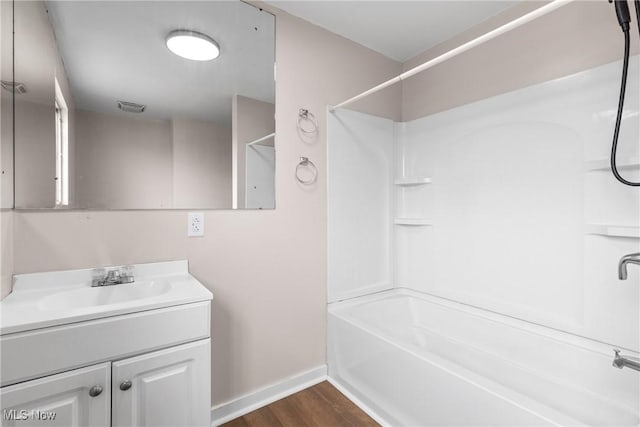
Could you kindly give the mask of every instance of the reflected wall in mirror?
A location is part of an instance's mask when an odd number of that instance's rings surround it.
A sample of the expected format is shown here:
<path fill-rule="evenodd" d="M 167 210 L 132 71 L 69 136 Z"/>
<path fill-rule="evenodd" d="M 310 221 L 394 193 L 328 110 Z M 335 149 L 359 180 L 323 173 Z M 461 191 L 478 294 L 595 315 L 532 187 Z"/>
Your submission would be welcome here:
<path fill-rule="evenodd" d="M 8 209 L 13 208 L 13 92 L 14 88 L 13 67 L 13 23 L 13 3 L 9 1 L 0 1 L 0 78 L 1 82 L 0 97 L 0 209 Z"/>
<path fill-rule="evenodd" d="M 45 1 L 15 1 L 15 78 L 26 86 L 26 93 L 15 95 L 15 208 L 132 209 L 187 209 L 274 208 L 275 138 L 274 104 L 275 16 L 240 1 Z"/>

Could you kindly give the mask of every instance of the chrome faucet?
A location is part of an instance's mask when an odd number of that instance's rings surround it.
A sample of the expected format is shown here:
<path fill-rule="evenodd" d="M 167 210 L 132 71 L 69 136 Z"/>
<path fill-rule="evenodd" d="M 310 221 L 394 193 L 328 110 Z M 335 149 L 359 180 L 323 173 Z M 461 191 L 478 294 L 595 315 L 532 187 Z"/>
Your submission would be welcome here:
<path fill-rule="evenodd" d="M 93 272 L 92 287 L 97 287 L 108 286 L 127 283 L 134 283 L 133 269 L 129 265 L 119 270 L 115 269 L 107 271 L 103 269 L 95 269 Z"/>
<path fill-rule="evenodd" d="M 615 356 L 614 357 L 613 366 L 619 369 L 626 367 L 630 368 L 637 371 L 640 371 L 640 360 L 636 358 L 620 356 L 620 350 L 614 349 Z"/>
<path fill-rule="evenodd" d="M 618 264 L 618 272 L 619 280 L 627 280 L 628 276 L 627 269 L 627 264 L 635 264 L 640 265 L 640 253 L 634 253 L 625 255 L 621 258 Z"/>

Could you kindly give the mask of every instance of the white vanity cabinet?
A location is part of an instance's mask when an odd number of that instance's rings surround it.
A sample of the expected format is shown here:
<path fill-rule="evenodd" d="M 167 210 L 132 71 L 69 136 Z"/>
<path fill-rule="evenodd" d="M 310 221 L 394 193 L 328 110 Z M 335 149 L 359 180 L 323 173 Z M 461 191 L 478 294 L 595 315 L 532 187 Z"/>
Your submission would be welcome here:
<path fill-rule="evenodd" d="M 0 400 L 2 408 L 2 426 L 53 426 L 68 427 L 109 426 L 111 418 L 111 363 L 103 363 L 102 364 L 74 370 L 6 387 L 0 388 Z"/>
<path fill-rule="evenodd" d="M 135 283 L 94 289 L 90 285 L 90 270 L 16 276 L 13 293 L 0 302 L 0 426 L 111 426 L 115 427 L 190 426 L 210 426 L 211 341 L 210 334 L 212 294 L 188 273 L 186 262 L 170 262 L 135 266 L 139 273 Z M 68 283 L 82 283 L 71 288 Z M 95 305 L 82 305 L 88 301 Z"/>
<path fill-rule="evenodd" d="M 0 389 L 0 400 L 2 408 L 2 426 L 55 426 L 68 427 L 111 426 L 115 427 L 196 426 L 210 426 L 210 402 L 208 393 L 210 374 L 210 338 L 199 341 L 112 362 L 99 364 L 9 386 Z"/>
<path fill-rule="evenodd" d="M 208 390 L 210 382 L 210 339 L 200 341 L 114 362 L 112 366 L 112 397 L 113 401 L 112 422 L 113 427 L 188 426 L 210 426 L 210 403 Z"/>

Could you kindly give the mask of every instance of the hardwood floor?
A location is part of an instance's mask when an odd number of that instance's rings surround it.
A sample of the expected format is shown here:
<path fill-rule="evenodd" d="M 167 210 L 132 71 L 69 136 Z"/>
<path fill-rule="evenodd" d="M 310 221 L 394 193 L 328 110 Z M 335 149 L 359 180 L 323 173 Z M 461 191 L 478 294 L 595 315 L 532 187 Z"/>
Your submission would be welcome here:
<path fill-rule="evenodd" d="M 306 389 L 224 424 L 223 427 L 318 427 L 347 426 L 359 427 L 380 426 L 377 423 L 330 384 L 326 381 Z"/>

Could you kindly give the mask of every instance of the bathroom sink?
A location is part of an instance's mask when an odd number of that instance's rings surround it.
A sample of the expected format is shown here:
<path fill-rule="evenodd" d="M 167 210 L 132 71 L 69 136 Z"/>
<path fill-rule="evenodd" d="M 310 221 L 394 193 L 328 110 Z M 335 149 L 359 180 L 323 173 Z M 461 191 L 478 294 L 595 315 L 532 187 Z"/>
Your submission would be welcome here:
<path fill-rule="evenodd" d="M 61 292 L 45 297 L 39 301 L 39 307 L 46 310 L 75 309 L 128 302 L 148 298 L 155 297 L 166 293 L 171 290 L 171 284 L 165 280 L 150 280 L 152 281 L 132 282 L 134 283 L 97 287 L 87 287 Z"/>
<path fill-rule="evenodd" d="M 92 287 L 93 269 L 86 269 L 16 275 L 14 279 L 13 290 L 4 300 L 0 301 L 0 336 L 14 333 L 84 321 L 171 307 L 212 300 L 213 294 L 189 273 L 187 260 L 133 265 L 135 282 L 108 286 Z M 106 270 L 119 270 L 123 266 L 110 266 Z"/>

